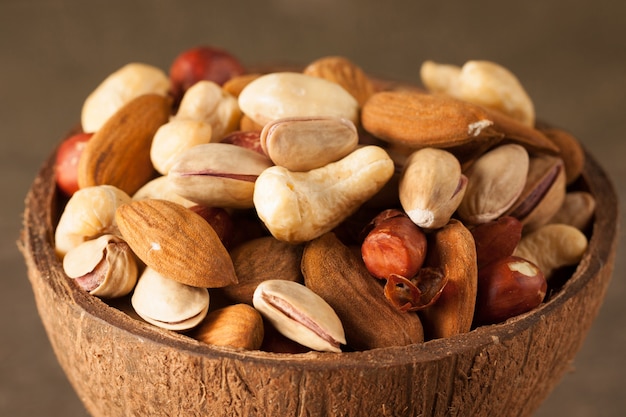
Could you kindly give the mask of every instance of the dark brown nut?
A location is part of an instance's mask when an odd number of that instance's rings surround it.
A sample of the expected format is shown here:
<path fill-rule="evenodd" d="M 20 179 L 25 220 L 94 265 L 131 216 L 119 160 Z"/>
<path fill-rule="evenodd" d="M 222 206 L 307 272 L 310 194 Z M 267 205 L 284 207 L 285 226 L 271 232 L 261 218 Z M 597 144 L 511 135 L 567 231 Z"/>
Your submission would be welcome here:
<path fill-rule="evenodd" d="M 420 320 L 416 313 L 402 313 L 389 303 L 384 296 L 382 284 L 370 275 L 362 261 L 348 247 L 344 245 L 330 232 L 306 244 L 303 254 L 302 269 L 305 285 L 325 299 L 333 308 L 343 324 L 348 346 L 357 350 L 363 350 L 393 346 L 405 346 L 423 341 L 423 332 Z"/>
<path fill-rule="evenodd" d="M 471 329 L 477 292 L 477 273 L 476 250 L 474 240 L 470 232 L 460 221 L 453 219 L 447 225 L 432 234 L 432 241 L 429 239 L 429 252 L 426 264 L 431 267 L 438 267 L 442 270 L 447 282 L 441 294 L 435 303 L 420 312 L 427 338 L 444 338 L 467 332 Z"/>
<path fill-rule="evenodd" d="M 508 210 L 507 214 L 517 218 L 523 223 L 525 232 L 536 229 L 550 220 L 562 205 L 566 191 L 566 179 L 562 159 L 551 155 L 542 154 L 530 156 L 528 174 L 525 186 L 515 204 Z"/>
<path fill-rule="evenodd" d="M 498 219 L 478 225 L 470 230 L 476 244 L 477 264 L 479 270 L 490 263 L 509 256 L 513 253 L 522 236 L 523 224 L 517 219 L 510 216 L 503 216 Z"/>
<path fill-rule="evenodd" d="M 425 234 L 407 215 L 396 210 L 387 210 L 379 215 L 383 220 L 374 219 L 375 226 L 366 236 L 361 246 L 361 254 L 368 271 L 375 277 L 381 279 L 387 279 L 392 275 L 399 275 L 406 278 L 411 278 L 416 275 L 423 263 L 426 256 L 427 243 Z M 396 217 L 387 217 L 390 211 L 397 213 Z"/>
<path fill-rule="evenodd" d="M 256 350 L 260 348 L 262 344 L 264 336 L 264 324 L 261 314 L 251 306 L 246 304 L 237 304 L 215 310 L 208 314 L 200 324 L 193 332 L 191 336 L 198 340 L 211 345 L 218 346 L 224 346 L 249 350 Z"/>
<path fill-rule="evenodd" d="M 540 305 L 545 297 L 547 289 L 547 283 L 543 273 L 537 266 L 525 259 L 514 256 L 510 256 L 494 262 L 479 270 L 478 275 L 478 289 L 475 316 L 475 325 L 492 324 L 502 322 L 510 318 L 529 311 Z"/>
<path fill-rule="evenodd" d="M 270 236 L 265 236 L 245 242 L 232 249 L 230 253 L 238 280 L 237 284 L 224 287 L 222 291 L 231 299 L 240 303 L 252 304 L 253 295 L 256 288 L 261 282 L 271 279 L 282 279 L 301 283 L 303 279 L 300 267 L 303 245 L 294 245 L 280 241 Z"/>

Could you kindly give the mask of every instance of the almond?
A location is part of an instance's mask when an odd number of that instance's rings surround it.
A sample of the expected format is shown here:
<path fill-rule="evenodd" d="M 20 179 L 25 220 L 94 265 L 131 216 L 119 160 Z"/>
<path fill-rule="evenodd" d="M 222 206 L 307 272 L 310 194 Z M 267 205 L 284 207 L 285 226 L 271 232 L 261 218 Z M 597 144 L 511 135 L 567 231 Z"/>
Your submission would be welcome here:
<path fill-rule="evenodd" d="M 222 287 L 238 282 L 231 258 L 213 228 L 200 216 L 179 204 L 163 200 L 147 199 L 132 202 L 121 206 L 117 209 L 115 218 L 122 235 L 133 251 L 144 263 L 166 277 L 190 286 L 210 288 Z"/>
<path fill-rule="evenodd" d="M 87 144 L 81 156 L 78 167 L 78 182 L 80 188 L 106 184 L 113 185 L 131 195 L 152 178 L 156 174 L 150 158 L 150 150 L 153 137 L 159 127 L 167 122 L 170 114 L 171 100 L 165 97 L 155 94 L 144 94 L 132 100 L 114 113 L 94 135 Z"/>

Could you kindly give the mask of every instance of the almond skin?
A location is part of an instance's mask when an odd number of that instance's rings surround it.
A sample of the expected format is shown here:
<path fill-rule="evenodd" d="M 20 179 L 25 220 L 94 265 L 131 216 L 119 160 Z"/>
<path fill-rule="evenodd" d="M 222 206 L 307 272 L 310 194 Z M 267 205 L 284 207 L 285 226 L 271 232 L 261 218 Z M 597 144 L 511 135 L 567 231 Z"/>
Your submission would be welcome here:
<path fill-rule="evenodd" d="M 178 204 L 163 200 L 147 199 L 132 202 L 121 206 L 117 209 L 115 218 L 121 234 L 136 255 L 146 264 L 164 276 L 190 286 L 210 288 L 222 287 L 238 282 L 231 258 L 215 231 L 201 216 Z"/>
<path fill-rule="evenodd" d="M 130 101 L 110 117 L 88 142 L 81 156 L 78 166 L 78 183 L 80 188 L 97 185 L 107 184 L 116 186 L 131 195 L 152 178 L 156 174 L 150 158 L 150 150 L 153 137 L 159 127 L 167 122 L 170 114 L 171 102 L 169 98 L 156 94 L 145 94 Z"/>

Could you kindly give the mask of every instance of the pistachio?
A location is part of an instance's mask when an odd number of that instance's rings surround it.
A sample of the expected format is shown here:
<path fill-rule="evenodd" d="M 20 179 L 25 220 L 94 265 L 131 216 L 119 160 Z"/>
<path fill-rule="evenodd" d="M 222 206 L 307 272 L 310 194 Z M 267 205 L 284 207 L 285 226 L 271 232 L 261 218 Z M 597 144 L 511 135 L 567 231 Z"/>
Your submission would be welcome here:
<path fill-rule="evenodd" d="M 182 197 L 176 193 L 172 183 L 167 176 L 159 176 L 149 181 L 132 195 L 133 200 L 155 199 L 159 199 L 171 201 L 186 207 L 190 207 L 196 204 L 196 203 Z"/>
<path fill-rule="evenodd" d="M 201 121 L 209 124 L 212 128 L 211 142 L 217 142 L 225 135 L 237 129 L 241 116 L 241 112 L 237 103 L 237 99 L 213 81 L 203 80 L 197 82 L 186 91 L 175 116 L 175 120 L 190 120 Z"/>
<path fill-rule="evenodd" d="M 279 118 L 292 117 L 331 116 L 345 118 L 355 123 L 358 118 L 358 103 L 347 91 L 337 84 L 328 80 L 299 73 L 291 72 L 277 72 L 264 75 L 249 83 L 241 92 L 238 99 L 241 110 L 255 122 L 262 126 L 271 121 Z"/>
<path fill-rule="evenodd" d="M 139 63 L 129 63 L 108 76 L 97 87 L 86 99 L 82 107 L 81 122 L 83 130 L 90 133 L 98 131 L 110 117 L 126 104 L 138 96 L 146 94 L 155 94 L 166 96 L 170 86 L 168 76 L 159 68 L 150 65 Z"/>
<path fill-rule="evenodd" d="M 148 199 L 131 202 L 120 206 L 116 211 L 115 218 L 122 236 L 141 260 L 148 266 L 165 276 L 187 285 L 210 288 L 221 287 L 237 282 L 232 260 L 213 228 L 201 217 L 187 208 L 169 201 Z"/>
<path fill-rule="evenodd" d="M 295 243 L 304 242 L 315 238 L 331 230 L 352 214 L 364 203 L 379 191 L 394 173 L 394 163 L 382 148 L 374 146 L 366 146 L 356 150 L 341 160 L 307 172 L 292 172 L 282 167 L 274 166 L 267 169 L 258 177 L 255 185 L 253 199 L 258 216 L 277 239 Z"/>
<path fill-rule="evenodd" d="M 515 217 L 521 220 L 526 231 L 533 230 L 549 221 L 562 205 L 566 191 L 566 179 L 562 159 L 553 155 L 541 154 L 530 156 L 527 180 L 520 196 L 511 208 L 507 211 L 508 215 Z"/>
<path fill-rule="evenodd" d="M 574 226 L 554 223 L 541 226 L 537 229 L 523 236 L 515 250 L 513 255 L 526 259 L 538 266 L 548 281 L 553 275 L 555 271 L 561 268 L 578 264 L 581 260 L 588 246 L 588 241 L 586 236 Z"/>
<path fill-rule="evenodd" d="M 432 148 L 424 148 L 413 153 L 407 160 L 399 184 L 399 195 L 402 206 L 413 222 L 422 228 L 433 229 L 446 225 L 461 202 L 465 193 L 467 185 L 467 177 L 462 174 L 460 162 L 450 153 L 444 150 Z"/>
<path fill-rule="evenodd" d="M 55 232 L 55 247 L 57 255 L 61 258 L 70 250 L 86 241 L 104 234 L 116 233 L 117 229 L 115 222 L 115 212 L 120 205 L 130 202 L 131 198 L 123 191 L 111 185 L 101 185 L 81 189 L 75 192 L 68 201 L 57 224 Z"/>
<path fill-rule="evenodd" d="M 397 310 L 385 297 L 380 281 L 372 277 L 361 260 L 349 247 L 345 245 L 332 233 L 327 233 L 306 244 L 303 254 L 302 267 L 305 285 L 326 300 L 336 312 L 344 326 L 348 346 L 353 349 L 362 350 L 395 346 L 403 346 L 422 342 L 424 338 L 422 325 L 416 313 L 407 313 Z"/>
<path fill-rule="evenodd" d="M 211 125 L 203 121 L 178 119 L 174 119 L 163 125 L 157 130 L 153 138 L 150 150 L 150 157 L 153 165 L 160 174 L 166 175 L 178 156 L 186 150 L 194 146 L 211 142 L 212 136 L 212 130 Z"/>
<path fill-rule="evenodd" d="M 67 253 L 63 260 L 63 269 L 68 277 L 75 280 L 81 288 L 93 295 L 108 298 L 120 297 L 129 294 L 136 284 L 138 272 L 137 262 L 129 246 L 119 237 L 112 235 L 103 235 L 98 238 L 84 242 Z"/>
<path fill-rule="evenodd" d="M 209 294 L 207 289 L 186 285 L 165 276 L 159 273 L 150 267 L 146 267 L 138 281 L 131 299 L 132 306 L 139 316 L 149 323 L 169 330 L 182 331 L 190 329 L 198 325 L 207 315 L 209 304 Z"/>
<path fill-rule="evenodd" d="M 301 284 L 290 281 L 280 280 L 267 280 L 258 285 L 254 293 L 253 302 L 256 309 L 283 335 L 303 345 L 319 351 L 341 352 L 341 345 L 346 343 L 343 326 L 339 318 L 333 309 L 324 299 L 308 288 Z"/>
<path fill-rule="evenodd" d="M 277 119 L 265 125 L 261 133 L 260 142 L 264 151 L 275 164 L 286 168 L 291 171 L 308 171 L 338 160 L 346 156 L 356 148 L 359 139 L 356 127 L 351 121 L 341 118 L 321 116 L 317 117 L 297 117 Z"/>
<path fill-rule="evenodd" d="M 457 211 L 461 219 L 468 224 L 480 224 L 498 218 L 508 210 L 516 201 L 524 189 L 528 173 L 529 161 L 528 153 L 522 146 L 515 144 L 505 144 L 497 147 L 484 154 L 472 164 L 465 173 L 469 179 L 466 191 Z"/>
<path fill-rule="evenodd" d="M 198 204 L 209 206 L 237 208 L 253 208 L 253 194 L 257 178 L 264 170 L 272 165 L 271 161 L 266 157 L 252 150 L 235 145 L 224 143 L 209 143 L 195 146 L 182 153 L 171 168 L 168 174 L 168 178 L 174 191 L 181 196 Z"/>
<path fill-rule="evenodd" d="M 216 346 L 226 346 L 240 349 L 255 350 L 260 348 L 262 344 L 264 336 L 264 326 L 261 314 L 251 306 L 246 304 L 235 304 L 218 309 L 213 311 L 208 314 L 192 333 L 192 337 L 205 343 Z"/>

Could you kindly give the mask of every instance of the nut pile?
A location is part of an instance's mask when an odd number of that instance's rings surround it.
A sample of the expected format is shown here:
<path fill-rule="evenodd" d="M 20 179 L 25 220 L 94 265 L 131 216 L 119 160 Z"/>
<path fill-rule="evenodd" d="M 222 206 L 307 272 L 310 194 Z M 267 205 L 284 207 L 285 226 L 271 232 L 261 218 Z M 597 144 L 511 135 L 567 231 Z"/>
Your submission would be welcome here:
<path fill-rule="evenodd" d="M 338 352 L 407 345 L 461 334 L 479 326 L 499 323 L 540 306 L 562 283 L 559 273 L 578 264 L 588 246 L 586 232 L 594 213 L 594 196 L 575 187 L 584 163 L 584 153 L 576 139 L 566 131 L 536 121 L 532 102 L 516 77 L 498 64 L 472 60 L 461 67 L 425 61 L 420 74 L 424 89 L 373 79 L 350 60 L 335 56 L 319 58 L 300 71 L 249 73 L 231 53 L 212 47 L 195 47 L 178 55 L 168 73 L 150 65 L 131 63 L 112 73 L 86 98 L 81 115 L 81 132 L 65 140 L 58 149 L 55 169 L 58 187 L 68 198 L 55 231 L 55 248 L 67 276 L 88 293 L 104 298 L 127 297 L 137 318 L 212 345 L 295 353 L 311 350 Z"/>

